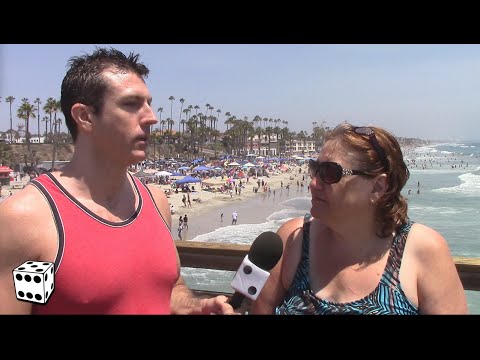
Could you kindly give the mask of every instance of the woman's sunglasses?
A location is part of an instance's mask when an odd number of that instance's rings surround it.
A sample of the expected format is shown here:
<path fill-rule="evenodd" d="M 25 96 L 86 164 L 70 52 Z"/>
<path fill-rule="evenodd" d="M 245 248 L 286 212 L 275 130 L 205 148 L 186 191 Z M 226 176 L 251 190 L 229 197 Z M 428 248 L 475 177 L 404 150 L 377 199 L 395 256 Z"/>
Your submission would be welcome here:
<path fill-rule="evenodd" d="M 333 162 L 318 162 L 314 160 L 310 159 L 309 162 L 309 172 L 311 177 L 313 178 L 317 176 L 326 184 L 333 184 L 339 182 L 343 176 L 350 175 L 357 175 L 374 176 L 363 171 L 358 170 L 344 169 L 340 164 Z"/>

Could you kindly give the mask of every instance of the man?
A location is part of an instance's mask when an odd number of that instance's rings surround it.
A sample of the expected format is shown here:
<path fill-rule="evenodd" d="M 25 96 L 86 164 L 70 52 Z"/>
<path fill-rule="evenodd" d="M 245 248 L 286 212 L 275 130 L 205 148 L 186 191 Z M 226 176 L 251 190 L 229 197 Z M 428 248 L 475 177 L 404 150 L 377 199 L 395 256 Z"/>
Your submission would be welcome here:
<path fill-rule="evenodd" d="M 236 210 L 234 210 L 234 212 L 232 214 L 232 225 L 235 224 L 237 224 L 237 221 L 238 215 Z"/>
<path fill-rule="evenodd" d="M 0 313 L 7 314 L 229 314 L 234 312 L 224 295 L 208 299 L 195 298 L 185 284 L 180 274 L 180 261 L 171 233 L 172 222 L 168 200 L 161 189 L 147 187 L 127 172 L 128 166 L 146 160 L 150 127 L 158 122 L 151 106 L 152 98 L 143 78 L 148 77 L 149 69 L 138 61 L 139 55 L 131 54 L 127 56 L 114 49 L 97 49 L 91 54 L 72 58 L 61 88 L 61 106 L 67 126 L 75 143 L 75 150 L 71 161 L 60 170 L 45 174 L 33 181 L 21 191 L 0 204 Z M 55 289 L 45 305 L 17 299 L 12 270 L 29 260 L 55 263 Z"/>

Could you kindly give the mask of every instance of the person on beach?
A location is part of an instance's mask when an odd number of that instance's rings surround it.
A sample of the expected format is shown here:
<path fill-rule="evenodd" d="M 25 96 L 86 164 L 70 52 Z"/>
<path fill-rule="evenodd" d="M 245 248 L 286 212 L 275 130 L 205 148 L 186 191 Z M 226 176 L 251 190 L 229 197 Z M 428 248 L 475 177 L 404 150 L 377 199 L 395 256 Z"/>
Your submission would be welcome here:
<path fill-rule="evenodd" d="M 188 229 L 188 219 L 187 214 L 185 214 L 183 220 L 183 222 L 184 228 Z"/>
<path fill-rule="evenodd" d="M 264 287 L 251 308 L 251 314 L 464 314 L 468 312 L 466 296 L 447 243 L 443 236 L 433 229 L 410 219 L 407 212 L 407 202 L 400 193 L 410 176 L 396 137 L 379 127 L 357 127 L 344 123 L 337 126 L 328 136 L 316 160 L 310 160 L 309 165 L 311 200 L 311 210 L 303 217 L 291 219 L 282 225 L 277 232 L 283 241 L 284 249 L 282 257 L 272 271 Z"/>
<path fill-rule="evenodd" d="M 97 48 L 93 53 L 71 58 L 61 88 L 61 108 L 75 145 L 72 160 L 57 171 L 48 172 L 33 180 L 21 191 L 0 204 L 0 314 L 235 314 L 225 295 L 204 299 L 195 297 L 185 283 L 180 273 L 181 266 L 178 253 L 171 234 L 172 222 L 168 200 L 161 189 L 145 185 L 126 171 L 130 166 L 146 160 L 151 127 L 158 122 L 151 106 L 152 97 L 144 81 L 150 70 L 139 61 L 139 54 L 126 55 L 115 49 Z M 46 305 L 17 300 L 12 270 L 29 260 L 51 262 L 55 269 L 55 288 Z"/>
<path fill-rule="evenodd" d="M 232 214 L 232 225 L 237 224 L 238 214 L 236 210 L 234 210 L 234 212 Z"/>
<path fill-rule="evenodd" d="M 178 229 L 177 228 L 178 234 L 178 236 L 179 240 L 183 240 L 182 237 L 182 232 L 184 228 L 183 223 L 184 222 L 179 222 Z"/>

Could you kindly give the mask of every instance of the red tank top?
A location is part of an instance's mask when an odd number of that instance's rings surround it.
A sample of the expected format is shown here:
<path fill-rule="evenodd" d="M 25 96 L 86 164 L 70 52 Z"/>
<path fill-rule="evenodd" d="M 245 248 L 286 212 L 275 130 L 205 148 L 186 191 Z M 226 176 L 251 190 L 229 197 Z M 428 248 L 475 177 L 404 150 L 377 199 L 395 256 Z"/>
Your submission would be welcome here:
<path fill-rule="evenodd" d="M 129 219 L 121 222 L 112 222 L 101 218 L 79 203 L 51 174 L 47 173 L 29 182 L 41 191 L 50 205 L 58 233 L 58 250 L 55 262 L 55 289 L 46 305 L 32 304 L 33 314 L 170 314 L 170 298 L 173 286 L 178 276 L 174 241 L 166 224 L 154 202 L 149 189 L 133 176 L 134 188 L 138 196 L 138 207 Z"/>

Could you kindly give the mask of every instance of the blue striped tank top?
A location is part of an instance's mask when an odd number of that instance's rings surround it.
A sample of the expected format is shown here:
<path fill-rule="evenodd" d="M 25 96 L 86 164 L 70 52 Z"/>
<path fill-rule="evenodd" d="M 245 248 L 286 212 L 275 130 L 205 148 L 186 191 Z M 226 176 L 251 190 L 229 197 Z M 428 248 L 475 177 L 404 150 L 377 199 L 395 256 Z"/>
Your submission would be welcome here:
<path fill-rule="evenodd" d="M 292 283 L 283 302 L 275 308 L 276 315 L 333 315 L 337 314 L 354 315 L 369 315 L 373 314 L 384 315 L 419 315 L 418 309 L 408 300 L 403 291 L 399 279 L 399 271 L 407 237 L 413 223 L 409 221 L 401 227 L 393 240 L 386 266 L 378 285 L 370 294 L 363 298 L 349 303 L 334 303 L 316 297 L 310 287 L 309 278 L 309 235 L 311 214 L 306 214 L 304 219 L 302 251 L 301 260 Z"/>

